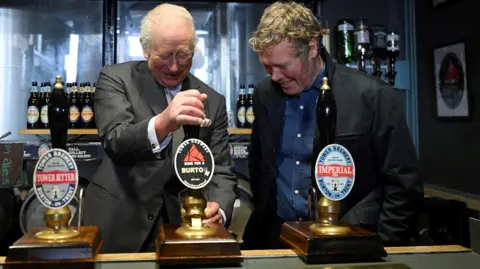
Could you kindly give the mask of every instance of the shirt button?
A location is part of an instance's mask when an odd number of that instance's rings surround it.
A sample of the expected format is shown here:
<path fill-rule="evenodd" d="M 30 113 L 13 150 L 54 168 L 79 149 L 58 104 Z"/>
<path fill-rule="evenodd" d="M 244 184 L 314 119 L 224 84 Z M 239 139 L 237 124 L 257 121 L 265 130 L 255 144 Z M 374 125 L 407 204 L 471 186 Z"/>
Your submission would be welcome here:
<path fill-rule="evenodd" d="M 297 133 L 297 137 L 301 138 L 299 137 L 303 136 L 299 133 L 298 135 Z"/>
<path fill-rule="evenodd" d="M 298 218 L 298 221 L 303 221 L 303 218 Z"/>
<path fill-rule="evenodd" d="M 154 215 L 153 214 L 149 214 L 148 217 L 149 220 L 153 220 L 154 219 Z"/>
<path fill-rule="evenodd" d="M 299 194 L 299 191 L 297 190 L 294 191 L 295 194 Z"/>
<path fill-rule="evenodd" d="M 296 161 L 296 165 L 300 165 L 300 162 L 298 161 Z"/>
<path fill-rule="evenodd" d="M 302 106 L 301 104 L 300 109 L 303 110 L 304 108 L 303 104 Z"/>

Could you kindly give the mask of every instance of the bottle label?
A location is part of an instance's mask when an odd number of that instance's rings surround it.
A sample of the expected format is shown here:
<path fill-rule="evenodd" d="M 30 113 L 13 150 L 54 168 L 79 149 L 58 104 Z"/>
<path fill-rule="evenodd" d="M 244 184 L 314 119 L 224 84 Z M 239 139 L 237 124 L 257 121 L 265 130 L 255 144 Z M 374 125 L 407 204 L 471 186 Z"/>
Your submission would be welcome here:
<path fill-rule="evenodd" d="M 366 44 L 370 43 L 370 38 L 369 31 L 361 30 L 363 31 L 359 31 L 355 32 L 355 36 L 357 44 Z"/>
<path fill-rule="evenodd" d="M 346 23 L 338 25 L 338 31 L 353 31 L 354 29 L 353 25 L 348 23 Z"/>
<path fill-rule="evenodd" d="M 35 106 L 29 106 L 27 112 L 27 119 L 28 123 L 33 124 L 37 122 L 39 118 L 39 111 L 37 107 Z"/>
<path fill-rule="evenodd" d="M 42 123 L 47 124 L 48 124 L 48 105 L 43 105 L 45 106 L 42 106 L 41 110 L 41 114 L 40 118 Z"/>
<path fill-rule="evenodd" d="M 69 113 L 70 122 L 73 123 L 77 122 L 79 120 L 80 116 L 80 112 L 78 108 L 78 107 L 74 106 L 70 106 Z"/>
<path fill-rule="evenodd" d="M 82 110 L 81 115 L 83 122 L 87 123 L 91 121 L 93 117 L 93 111 L 91 107 L 89 106 L 84 106 Z"/>
<path fill-rule="evenodd" d="M 387 51 L 398 51 L 400 50 L 399 45 L 399 35 L 397 34 L 391 34 L 387 35 Z"/>
<path fill-rule="evenodd" d="M 245 111 L 245 107 L 243 106 L 239 108 L 237 113 L 238 121 L 241 123 L 245 123 L 246 119 Z"/>
<path fill-rule="evenodd" d="M 251 105 L 247 110 L 246 114 L 246 118 L 249 123 L 252 124 L 254 120 L 255 116 L 254 118 L 253 108 Z"/>

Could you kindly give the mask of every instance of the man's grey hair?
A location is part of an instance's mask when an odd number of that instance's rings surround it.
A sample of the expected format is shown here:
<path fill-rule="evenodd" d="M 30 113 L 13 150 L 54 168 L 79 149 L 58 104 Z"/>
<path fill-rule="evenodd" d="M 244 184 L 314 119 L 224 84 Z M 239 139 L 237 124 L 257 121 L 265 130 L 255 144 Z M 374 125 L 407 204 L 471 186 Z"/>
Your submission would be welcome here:
<path fill-rule="evenodd" d="M 149 52 L 151 48 L 152 26 L 156 19 L 160 18 L 168 13 L 170 16 L 173 14 L 165 9 L 169 9 L 170 11 L 174 10 L 174 15 L 182 17 L 186 19 L 191 22 L 193 35 L 192 39 L 191 50 L 194 51 L 197 43 L 198 38 L 195 30 L 195 26 L 193 18 L 191 14 L 183 7 L 175 5 L 169 4 L 161 4 L 156 7 L 147 13 L 143 18 L 141 22 L 141 29 L 140 34 L 141 38 L 140 40 L 143 50 Z"/>

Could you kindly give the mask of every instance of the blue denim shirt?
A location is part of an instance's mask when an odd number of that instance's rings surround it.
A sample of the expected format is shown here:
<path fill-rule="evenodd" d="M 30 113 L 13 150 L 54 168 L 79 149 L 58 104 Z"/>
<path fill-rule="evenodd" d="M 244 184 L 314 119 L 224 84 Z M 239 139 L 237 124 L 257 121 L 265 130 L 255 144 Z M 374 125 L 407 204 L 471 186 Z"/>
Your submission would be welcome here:
<path fill-rule="evenodd" d="M 311 175 L 313 143 L 313 137 L 315 133 L 316 125 L 316 103 L 319 92 L 316 88 L 311 87 L 306 89 L 299 94 L 294 96 L 289 96 L 285 98 L 285 104 L 283 122 L 283 128 L 280 139 L 276 156 L 277 210 L 277 215 L 281 218 L 287 221 L 298 220 L 308 220 L 308 190 L 312 183 Z M 315 80 L 313 85 L 319 88 L 322 86 L 322 80 L 326 71 L 324 69 Z"/>

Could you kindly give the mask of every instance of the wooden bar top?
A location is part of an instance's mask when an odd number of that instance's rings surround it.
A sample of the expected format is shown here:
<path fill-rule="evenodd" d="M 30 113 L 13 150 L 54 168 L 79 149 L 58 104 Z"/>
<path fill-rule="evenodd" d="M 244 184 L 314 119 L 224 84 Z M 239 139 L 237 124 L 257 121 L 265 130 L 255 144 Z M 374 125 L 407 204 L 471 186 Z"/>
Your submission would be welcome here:
<path fill-rule="evenodd" d="M 458 245 L 442 245 L 440 246 L 424 246 L 402 247 L 385 247 L 386 252 L 390 255 L 399 254 L 412 254 L 431 253 L 454 252 L 468 252 L 472 250 Z M 95 260 L 97 262 L 115 262 L 138 261 L 156 261 L 156 255 L 153 251 L 152 253 L 130 253 L 108 254 L 98 254 Z M 298 255 L 293 250 L 287 249 L 279 249 L 277 250 L 247 250 L 241 251 L 244 259 L 261 258 L 295 257 Z M 0 257 L 0 264 L 5 264 L 5 257 Z"/>

